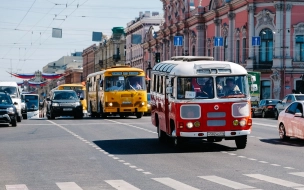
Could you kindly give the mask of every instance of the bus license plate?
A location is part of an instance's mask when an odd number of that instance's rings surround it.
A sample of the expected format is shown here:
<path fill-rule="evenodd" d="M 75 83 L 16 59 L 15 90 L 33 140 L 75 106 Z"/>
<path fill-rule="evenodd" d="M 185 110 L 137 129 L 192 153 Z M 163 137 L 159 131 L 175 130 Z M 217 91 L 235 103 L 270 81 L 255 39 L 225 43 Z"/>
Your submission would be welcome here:
<path fill-rule="evenodd" d="M 72 108 L 63 108 L 63 111 L 72 111 Z"/>
<path fill-rule="evenodd" d="M 208 131 L 207 136 L 223 136 L 226 134 L 223 132 L 209 132 Z"/>

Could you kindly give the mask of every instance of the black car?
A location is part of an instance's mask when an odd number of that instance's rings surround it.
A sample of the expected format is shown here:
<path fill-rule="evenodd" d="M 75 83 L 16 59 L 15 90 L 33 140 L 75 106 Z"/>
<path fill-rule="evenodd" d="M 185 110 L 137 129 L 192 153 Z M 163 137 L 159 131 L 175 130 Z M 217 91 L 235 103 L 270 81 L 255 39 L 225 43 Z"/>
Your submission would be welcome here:
<path fill-rule="evenodd" d="M 274 117 L 275 112 L 275 108 L 276 104 L 281 100 L 277 99 L 262 99 L 257 106 L 252 108 L 252 117 L 260 117 L 264 118 L 269 117 Z"/>
<path fill-rule="evenodd" d="M 55 119 L 55 117 L 66 116 L 74 116 L 74 118 L 81 119 L 83 118 L 83 112 L 82 105 L 80 101 L 81 100 L 83 100 L 83 98 L 79 99 L 75 91 L 71 90 L 52 90 L 50 93 L 50 97 L 47 98 L 47 102 L 46 115 L 48 119 Z"/>
<path fill-rule="evenodd" d="M 6 94 L 7 93 L 0 92 L 0 123 L 6 123 L 10 124 L 14 127 L 18 126 L 17 125 L 17 117 L 18 115 L 16 107 L 13 105 L 17 105 L 17 103 L 13 103 L 11 98 L 10 95 Z"/>

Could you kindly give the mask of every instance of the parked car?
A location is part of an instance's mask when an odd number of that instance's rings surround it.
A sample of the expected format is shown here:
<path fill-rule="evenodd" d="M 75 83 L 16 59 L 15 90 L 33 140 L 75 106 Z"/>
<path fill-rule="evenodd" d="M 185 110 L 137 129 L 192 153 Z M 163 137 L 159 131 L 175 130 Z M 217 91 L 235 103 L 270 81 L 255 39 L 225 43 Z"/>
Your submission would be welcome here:
<path fill-rule="evenodd" d="M 148 100 L 147 107 L 148 108 L 147 112 L 143 113 L 146 115 L 151 115 L 151 94 L 149 93 L 147 93 L 147 102 Z"/>
<path fill-rule="evenodd" d="M 286 109 L 279 114 L 278 121 L 278 125 L 279 135 L 280 139 L 284 140 L 288 140 L 291 137 L 295 137 L 299 138 L 304 139 L 304 122 L 303 113 L 304 101 L 296 101 L 292 103 L 286 108 Z"/>
<path fill-rule="evenodd" d="M 269 117 L 274 117 L 275 113 L 275 108 L 276 104 L 281 100 L 277 99 L 262 99 L 257 106 L 252 108 L 252 117 L 260 117 L 264 118 Z"/>
<path fill-rule="evenodd" d="M 83 111 L 81 102 L 80 102 L 83 98 L 79 99 L 75 91 L 73 90 L 52 90 L 50 93 L 50 97 L 47 98 L 47 102 L 46 115 L 48 119 L 55 119 L 55 117 L 66 116 L 74 116 L 74 118 L 81 119 L 83 118 Z"/>
<path fill-rule="evenodd" d="M 282 101 L 279 101 L 275 108 L 275 119 L 278 119 L 278 117 L 281 111 L 282 111 L 287 107 L 293 102 L 295 101 L 299 101 L 304 100 L 304 94 L 289 94 L 285 96 Z"/>
<path fill-rule="evenodd" d="M 19 104 L 17 102 L 13 103 L 11 98 L 10 95 L 2 92 L 0 92 L 0 123 L 5 123 L 10 124 L 14 127 L 18 126 L 17 125 L 17 120 L 18 114 L 17 110 L 15 106 L 15 105 Z"/>

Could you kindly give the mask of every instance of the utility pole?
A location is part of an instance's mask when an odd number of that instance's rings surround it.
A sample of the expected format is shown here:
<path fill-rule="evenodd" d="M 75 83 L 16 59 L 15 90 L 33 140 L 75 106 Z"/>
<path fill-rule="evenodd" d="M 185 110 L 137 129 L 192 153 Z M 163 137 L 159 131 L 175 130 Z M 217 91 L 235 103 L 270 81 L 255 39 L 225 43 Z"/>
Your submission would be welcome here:
<path fill-rule="evenodd" d="M 10 59 L 11 71 L 11 78 L 12 76 L 12 60 Z"/>

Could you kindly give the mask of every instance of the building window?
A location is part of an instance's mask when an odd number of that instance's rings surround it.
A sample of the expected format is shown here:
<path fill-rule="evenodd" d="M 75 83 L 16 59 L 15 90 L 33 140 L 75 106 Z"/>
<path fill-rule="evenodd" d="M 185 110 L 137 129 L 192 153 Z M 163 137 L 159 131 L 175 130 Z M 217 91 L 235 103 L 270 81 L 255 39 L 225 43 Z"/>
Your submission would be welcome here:
<path fill-rule="evenodd" d="M 304 61 L 304 35 L 297 35 L 295 39 L 296 43 L 295 46 L 296 49 L 295 50 L 295 61 Z"/>
<path fill-rule="evenodd" d="M 235 57 L 236 55 L 235 62 L 238 63 L 239 63 L 240 58 L 239 60 L 240 52 L 240 40 L 237 40 L 236 43 L 236 52 Z"/>
<path fill-rule="evenodd" d="M 247 49 L 246 44 L 246 38 L 243 38 L 242 43 L 242 63 L 245 63 L 247 55 L 246 57 L 246 47 Z"/>
<path fill-rule="evenodd" d="M 295 88 L 297 92 L 297 93 L 301 93 L 304 94 L 304 81 L 302 80 L 296 80 L 296 88 Z"/>
<path fill-rule="evenodd" d="M 211 50 L 209 48 L 208 51 L 207 55 L 210 56 L 211 56 Z"/>
<path fill-rule="evenodd" d="M 271 97 L 270 94 L 270 80 L 265 80 L 261 81 L 261 92 L 260 96 L 261 98 L 259 99 L 269 99 Z"/>
<path fill-rule="evenodd" d="M 271 30 L 267 28 L 265 29 L 263 29 L 260 33 L 261 40 L 261 44 L 259 50 L 259 61 L 262 65 L 273 60 L 273 35 L 272 30 Z"/>
<path fill-rule="evenodd" d="M 226 36 L 224 39 L 224 61 L 228 60 L 227 59 L 228 51 L 228 39 Z"/>

